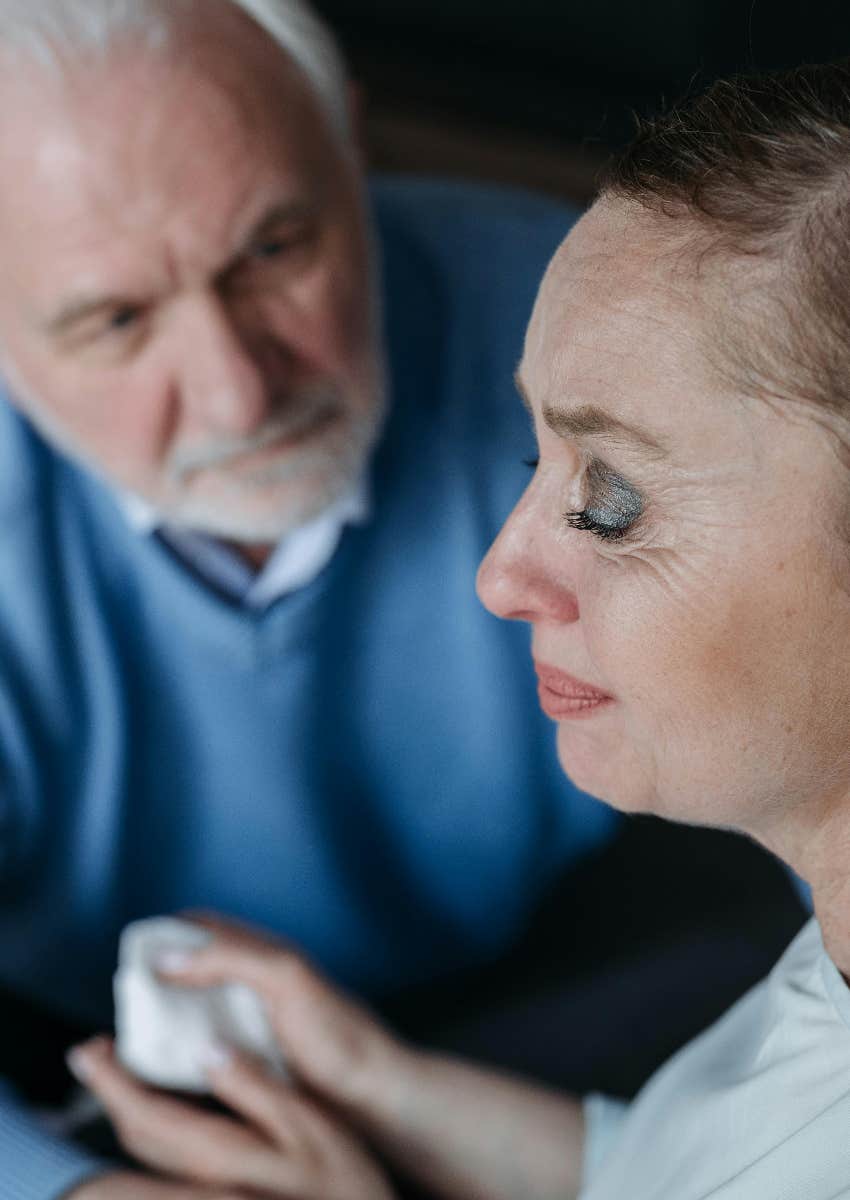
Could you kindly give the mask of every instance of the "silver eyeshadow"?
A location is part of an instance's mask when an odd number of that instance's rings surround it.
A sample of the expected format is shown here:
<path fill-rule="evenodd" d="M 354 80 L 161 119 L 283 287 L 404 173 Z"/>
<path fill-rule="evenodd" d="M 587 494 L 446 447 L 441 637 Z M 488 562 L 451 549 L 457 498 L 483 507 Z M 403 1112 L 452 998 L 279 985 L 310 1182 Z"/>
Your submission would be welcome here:
<path fill-rule="evenodd" d="M 597 459 L 593 459 L 589 465 L 586 474 L 589 490 L 588 499 L 581 515 L 585 518 L 584 526 L 590 528 L 597 526 L 611 531 L 612 536 L 621 536 L 636 522 L 643 512 L 643 503 L 640 494 L 621 476 L 607 467 Z"/>

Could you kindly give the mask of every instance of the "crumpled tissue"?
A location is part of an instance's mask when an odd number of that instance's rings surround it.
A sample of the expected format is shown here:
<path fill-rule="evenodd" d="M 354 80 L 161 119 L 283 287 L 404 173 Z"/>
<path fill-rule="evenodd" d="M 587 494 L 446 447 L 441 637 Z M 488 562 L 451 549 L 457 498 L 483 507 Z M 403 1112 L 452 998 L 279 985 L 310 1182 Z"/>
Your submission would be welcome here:
<path fill-rule="evenodd" d="M 120 1062 L 139 1079 L 159 1087 L 203 1094 L 210 1091 L 205 1070 L 216 1047 L 227 1046 L 262 1060 L 273 1074 L 287 1079 L 284 1058 L 274 1036 L 261 998 L 251 989 L 239 983 L 206 988 L 186 988 L 160 978 L 156 966 L 163 952 L 197 950 L 210 942 L 214 935 L 201 926 L 177 918 L 153 918 L 132 923 L 124 930 L 120 943 L 118 969 L 113 980 L 116 1011 L 116 1053 Z"/>

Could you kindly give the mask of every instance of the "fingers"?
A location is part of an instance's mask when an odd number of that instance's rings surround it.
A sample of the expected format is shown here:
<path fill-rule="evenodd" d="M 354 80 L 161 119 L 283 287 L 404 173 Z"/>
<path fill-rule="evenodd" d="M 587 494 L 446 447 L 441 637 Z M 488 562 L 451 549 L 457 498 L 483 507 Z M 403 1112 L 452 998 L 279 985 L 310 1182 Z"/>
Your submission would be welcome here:
<path fill-rule="evenodd" d="M 209 1080 L 213 1093 L 221 1102 L 255 1126 L 275 1145 L 292 1150 L 303 1150 L 305 1142 L 320 1128 L 324 1128 L 325 1119 L 317 1105 L 296 1091 L 289 1085 L 271 1076 L 262 1064 L 243 1055 L 233 1055 L 225 1062 L 209 1071 Z"/>
<path fill-rule="evenodd" d="M 214 924 L 205 919 L 204 925 L 216 934 L 214 940 L 204 947 L 193 951 L 179 950 L 163 954 L 157 965 L 159 973 L 170 981 L 186 986 L 208 987 L 233 982 L 242 983 L 252 988 L 273 1005 L 285 1004 L 289 996 L 301 994 L 305 991 L 330 993 L 331 989 L 311 967 L 297 954 L 278 944 L 225 922 L 218 921 Z"/>
<path fill-rule="evenodd" d="M 73 1051 L 68 1060 L 73 1073 L 98 1096 L 108 1113 L 123 1146 L 139 1162 L 155 1170 L 193 1182 L 224 1188 L 274 1188 L 279 1196 L 296 1196 L 301 1181 L 297 1165 L 275 1150 L 261 1135 L 234 1119 L 206 1113 L 165 1093 L 149 1090 L 128 1074 L 116 1061 L 110 1039 L 101 1038 Z"/>
<path fill-rule="evenodd" d="M 116 1063 L 110 1039 L 101 1038 L 72 1052 L 68 1065 L 98 1095 L 111 1117 L 124 1147 L 142 1164 L 189 1184 L 203 1184 L 205 1200 L 225 1200 L 242 1192 L 259 1193 L 287 1200 L 385 1200 L 391 1195 L 383 1175 L 356 1138 L 316 1105 L 265 1075 L 255 1063 L 228 1057 L 209 1070 L 214 1093 L 252 1124 L 204 1113 L 173 1097 L 146 1089 Z"/>
<path fill-rule="evenodd" d="M 229 981 L 244 982 L 256 987 L 259 981 L 267 978 L 266 960 L 277 957 L 281 950 L 270 941 L 229 921 L 207 914 L 186 914 L 187 918 L 214 934 L 214 940 L 204 947 L 189 950 L 185 949 L 164 952 L 156 965 L 159 973 L 170 980 L 191 986 L 210 986 Z"/>
<path fill-rule="evenodd" d="M 256 1125 L 299 1166 L 302 1172 L 300 1200 L 392 1200 L 392 1194 L 382 1170 L 366 1151 L 358 1136 L 318 1103 L 269 1076 L 260 1064 L 239 1056 L 225 1066 L 210 1072 L 211 1083 L 217 1097 Z"/>
<path fill-rule="evenodd" d="M 157 965 L 161 975 L 177 985 L 210 987 L 230 983 L 246 984 L 263 999 L 273 1031 L 290 1072 L 304 1085 L 356 1119 L 358 1111 L 392 1086 L 402 1058 L 397 1040 L 360 1005 L 331 985 L 297 954 L 282 945 L 251 934 L 228 922 L 216 921 L 214 940 L 196 951 L 163 954 Z"/>
<path fill-rule="evenodd" d="M 291 1145 L 292 1139 L 290 1119 L 294 1109 L 291 1089 L 279 1080 L 273 1080 L 260 1064 L 240 1055 L 231 1057 L 228 1061 L 210 1070 L 208 1077 L 213 1093 L 219 1100 L 258 1128 L 274 1143 L 284 1146 Z"/>
<path fill-rule="evenodd" d="M 304 1020 L 313 1025 L 318 1014 L 333 1014 L 335 1020 L 360 1012 L 359 1006 L 339 989 L 333 986 L 297 952 L 280 942 L 237 923 L 208 913 L 192 914 L 192 919 L 212 932 L 215 938 L 207 945 L 193 950 L 179 949 L 163 952 L 156 964 L 157 972 L 169 982 L 190 987 L 210 987 L 230 983 L 242 983 L 253 989 L 266 1001 L 271 1018 L 285 1050 L 298 1048 L 286 1046 L 288 1025 L 302 1030 Z"/>

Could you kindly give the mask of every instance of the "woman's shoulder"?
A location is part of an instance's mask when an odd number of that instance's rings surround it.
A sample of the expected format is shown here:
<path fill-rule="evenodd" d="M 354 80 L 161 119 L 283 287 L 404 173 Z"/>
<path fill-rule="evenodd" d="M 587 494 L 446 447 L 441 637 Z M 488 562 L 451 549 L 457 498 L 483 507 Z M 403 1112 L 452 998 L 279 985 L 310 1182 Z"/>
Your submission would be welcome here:
<path fill-rule="evenodd" d="M 708 1195 L 738 1200 L 760 1200 L 769 1195 L 792 1194 L 799 1200 L 820 1200 L 820 1191 L 807 1192 L 802 1183 L 818 1146 L 825 1178 L 834 1179 L 845 1167 L 844 1144 L 832 1146 L 834 1112 L 840 1111 L 844 1129 L 850 1121 L 850 1029 L 837 1012 L 823 971 L 827 958 L 815 918 L 805 923 L 767 978 L 742 997 L 723 1017 L 671 1059 L 650 1080 L 629 1109 L 614 1147 L 582 1200 L 611 1200 L 627 1186 L 647 1200 L 675 1195 L 681 1200 Z M 799 1178 L 802 1186 L 791 1193 L 778 1185 Z M 653 1163 L 651 1175 L 642 1179 L 643 1164 Z"/>

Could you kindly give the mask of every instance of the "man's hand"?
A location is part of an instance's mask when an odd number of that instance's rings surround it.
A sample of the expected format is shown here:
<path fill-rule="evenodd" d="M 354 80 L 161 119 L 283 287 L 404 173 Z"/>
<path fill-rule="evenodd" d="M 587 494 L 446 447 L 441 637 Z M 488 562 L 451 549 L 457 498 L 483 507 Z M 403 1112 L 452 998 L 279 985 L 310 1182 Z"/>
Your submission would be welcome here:
<path fill-rule="evenodd" d="M 65 1196 L 63 1200 L 249 1200 L 245 1194 L 227 1190 L 212 1190 L 166 1181 L 158 1181 L 153 1178 L 130 1172 L 117 1172 L 99 1176 L 79 1186 Z"/>
<path fill-rule="evenodd" d="M 125 1200 L 233 1200 L 245 1193 L 301 1200 L 391 1200 L 392 1193 L 382 1173 L 357 1138 L 313 1101 L 268 1074 L 261 1065 L 229 1057 L 210 1067 L 210 1082 L 216 1095 L 237 1117 L 211 1114 L 170 1095 L 148 1089 L 125 1072 L 115 1058 L 111 1041 L 102 1037 L 77 1050 L 71 1064 L 105 1106 L 123 1146 L 135 1160 L 154 1171 L 190 1182 L 196 1188 L 136 1193 L 128 1182 Z M 73 1194 L 74 1200 L 117 1200 L 118 1194 L 105 1179 L 103 1189 Z"/>

